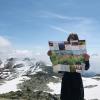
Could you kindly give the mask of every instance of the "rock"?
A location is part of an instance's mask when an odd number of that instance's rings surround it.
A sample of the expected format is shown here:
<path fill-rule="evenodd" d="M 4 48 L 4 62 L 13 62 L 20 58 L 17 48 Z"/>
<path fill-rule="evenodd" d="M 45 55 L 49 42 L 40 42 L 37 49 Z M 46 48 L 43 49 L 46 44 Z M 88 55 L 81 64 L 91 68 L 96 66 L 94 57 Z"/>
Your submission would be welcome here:
<path fill-rule="evenodd" d="M 17 91 L 15 92 L 11 91 L 11 92 L 4 94 L 0 94 L 0 97 L 4 98 L 4 100 L 6 99 L 9 100 L 9 99 L 12 100 L 60 100 L 59 97 L 59 95 L 47 93 L 48 92 L 38 91 L 30 93 L 30 91 L 25 92 L 21 91 Z M 1 99 L 0 98 L 0 100 L 1 100 Z"/>
<path fill-rule="evenodd" d="M 24 64 L 17 64 L 12 67 L 14 68 L 20 68 L 24 66 Z"/>
<path fill-rule="evenodd" d="M 60 97 L 54 94 L 53 96 L 52 94 L 41 91 L 38 91 L 34 92 L 31 99 L 29 100 L 61 100 L 58 98 Z"/>

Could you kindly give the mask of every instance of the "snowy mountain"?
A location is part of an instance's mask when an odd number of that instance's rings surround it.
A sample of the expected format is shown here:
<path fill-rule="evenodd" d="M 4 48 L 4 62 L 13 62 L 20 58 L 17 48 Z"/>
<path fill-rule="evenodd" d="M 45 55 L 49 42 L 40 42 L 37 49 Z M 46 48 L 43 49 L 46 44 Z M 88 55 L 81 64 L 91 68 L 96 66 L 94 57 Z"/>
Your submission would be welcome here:
<path fill-rule="evenodd" d="M 55 73 L 54 74 L 51 66 L 46 66 L 44 62 L 35 60 L 34 58 L 10 58 L 3 61 L 0 60 L 0 94 L 5 93 L 7 93 L 11 91 L 15 91 L 19 90 L 26 91 L 28 89 L 37 95 L 36 93 L 40 93 L 42 96 L 42 94 L 50 96 L 49 95 L 44 93 L 50 93 L 52 96 L 52 98 L 55 94 L 59 96 L 60 95 L 61 83 L 61 75 Z M 96 75 L 96 73 L 89 71 L 83 73 L 83 80 L 85 92 L 85 99 L 88 100 L 100 100 L 100 94 L 99 96 L 100 90 L 100 74 Z M 54 100 L 58 100 L 60 99 L 51 99 Z M 19 83 L 20 89 L 18 86 Z M 41 91 L 43 92 L 38 92 Z"/>
<path fill-rule="evenodd" d="M 21 59 L 17 58 L 10 58 L 2 62 L 1 60 L 0 63 L 0 79 L 4 79 L 9 80 L 22 76 L 35 74 L 36 72 L 41 71 L 42 71 L 43 68 L 41 67 L 45 65 L 46 64 L 41 61 L 37 61 L 33 58 L 29 59 L 31 58 L 19 58 Z"/>

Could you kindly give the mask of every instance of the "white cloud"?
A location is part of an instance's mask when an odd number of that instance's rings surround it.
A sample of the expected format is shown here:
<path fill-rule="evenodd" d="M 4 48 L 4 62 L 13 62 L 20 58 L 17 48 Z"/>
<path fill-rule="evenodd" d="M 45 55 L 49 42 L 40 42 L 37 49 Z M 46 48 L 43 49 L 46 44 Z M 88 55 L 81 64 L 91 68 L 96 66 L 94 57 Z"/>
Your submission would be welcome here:
<path fill-rule="evenodd" d="M 13 49 L 11 55 L 10 53 L 10 57 L 32 57 L 32 51 L 28 50 L 23 50 Z"/>
<path fill-rule="evenodd" d="M 34 58 L 37 60 L 45 61 L 46 63 L 50 63 L 49 57 L 47 55 L 47 50 L 48 50 L 45 46 L 44 48 L 40 46 L 34 46 L 33 50 L 29 50 L 25 49 L 21 50 L 22 49 L 15 49 L 10 41 L 2 36 L 0 36 L 0 59 L 5 60 L 5 59 L 13 57 L 18 58 L 23 58 L 27 57 Z"/>
<path fill-rule="evenodd" d="M 0 37 L 0 48 L 3 47 L 7 47 L 11 46 L 11 44 L 9 40 L 1 36 Z"/>
<path fill-rule="evenodd" d="M 5 57 L 9 56 L 10 52 L 11 54 L 12 49 L 12 45 L 10 41 L 6 38 L 2 36 L 0 36 L 0 59 L 7 58 Z"/>
<path fill-rule="evenodd" d="M 74 20 L 84 20 L 86 18 L 82 17 L 73 17 L 59 14 L 51 12 L 43 11 L 39 17 L 46 18 L 56 18 L 57 20 L 57 18 L 61 20 L 71 20 L 69 21 Z"/>
<path fill-rule="evenodd" d="M 75 32 L 84 34 L 91 33 L 91 32 L 94 28 L 93 27 L 94 21 L 91 19 L 85 18 L 80 20 L 80 19 L 76 21 L 76 18 L 72 17 L 69 18 L 73 20 L 74 21 L 71 21 L 68 19 L 63 23 L 56 25 L 50 25 L 50 29 L 51 28 L 58 31 L 63 32 L 68 32 L 75 31 Z M 67 21 L 68 21 L 68 22 L 67 23 Z"/>
<path fill-rule="evenodd" d="M 69 16 L 56 13 L 52 12 L 44 11 L 42 11 L 40 15 L 40 17 L 45 18 L 51 18 L 52 21 L 54 19 L 53 23 L 55 20 L 55 19 L 59 19 L 57 20 L 61 22 L 60 23 L 56 23 L 55 21 L 54 25 L 50 25 L 51 28 L 58 31 L 63 32 L 73 32 L 74 31 L 80 33 L 86 33 L 84 34 L 90 33 L 95 30 L 95 27 L 94 27 L 97 23 L 97 21 L 95 19 L 91 18 L 84 17 L 78 16 Z"/>
<path fill-rule="evenodd" d="M 48 55 L 47 57 L 47 50 L 42 48 L 40 48 L 38 47 L 37 51 L 35 50 L 36 51 L 28 50 L 18 50 L 18 49 L 11 51 L 13 52 L 9 54 L 9 57 L 22 58 L 28 57 L 31 58 L 35 58 L 35 60 L 39 61 L 43 61 L 44 62 L 48 65 L 52 65 L 51 64 L 49 57 Z M 36 48 L 35 47 L 35 49 L 36 49 Z"/>
<path fill-rule="evenodd" d="M 64 33 L 68 31 L 60 27 L 54 26 L 49 26 L 53 29 L 61 32 L 65 32 Z"/>

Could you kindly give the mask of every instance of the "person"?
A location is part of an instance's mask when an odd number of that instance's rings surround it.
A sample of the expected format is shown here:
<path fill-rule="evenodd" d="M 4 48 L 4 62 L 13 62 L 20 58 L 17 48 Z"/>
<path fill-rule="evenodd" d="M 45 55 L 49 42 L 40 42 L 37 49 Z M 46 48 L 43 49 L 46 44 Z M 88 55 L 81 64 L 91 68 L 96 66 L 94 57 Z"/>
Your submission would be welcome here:
<path fill-rule="evenodd" d="M 62 77 L 61 90 L 60 99 L 63 100 L 84 100 L 84 91 L 82 79 L 81 74 L 76 72 L 64 72 L 63 76 Z M 89 61 L 90 56 L 87 54 L 83 54 L 83 55 L 85 62 L 85 70 L 88 70 L 90 66 Z M 78 35 L 76 34 L 70 34 L 67 40 L 68 41 L 70 42 L 70 40 L 79 40 Z M 50 51 L 48 51 L 48 55 L 51 56 L 52 54 L 52 52 Z"/>

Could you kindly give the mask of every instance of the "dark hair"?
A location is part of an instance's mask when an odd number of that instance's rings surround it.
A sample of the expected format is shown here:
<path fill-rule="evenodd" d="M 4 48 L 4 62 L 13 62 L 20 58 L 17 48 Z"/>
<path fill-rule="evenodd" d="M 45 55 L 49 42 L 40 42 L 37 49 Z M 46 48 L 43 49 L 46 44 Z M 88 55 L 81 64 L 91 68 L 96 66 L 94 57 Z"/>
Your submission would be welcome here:
<path fill-rule="evenodd" d="M 79 40 L 78 35 L 76 33 L 72 33 L 68 36 L 67 41 L 71 42 L 69 41 L 71 40 Z"/>

